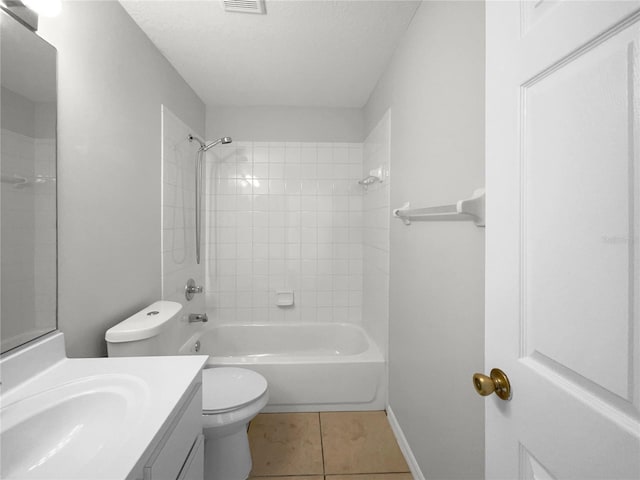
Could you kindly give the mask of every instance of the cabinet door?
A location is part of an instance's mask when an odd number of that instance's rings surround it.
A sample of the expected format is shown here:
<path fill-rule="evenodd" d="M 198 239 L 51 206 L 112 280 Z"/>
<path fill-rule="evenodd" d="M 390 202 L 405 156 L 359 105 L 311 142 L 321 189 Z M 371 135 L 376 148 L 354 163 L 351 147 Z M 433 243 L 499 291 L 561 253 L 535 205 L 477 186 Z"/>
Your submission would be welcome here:
<path fill-rule="evenodd" d="M 204 480 L 204 435 L 199 435 L 195 442 L 182 470 L 177 480 Z"/>
<path fill-rule="evenodd" d="M 198 385 L 191 393 L 188 400 L 176 417 L 173 423 L 156 449 L 144 469 L 144 480 L 173 480 L 177 479 L 194 445 L 194 441 L 202 432 L 202 400 L 201 385 Z"/>

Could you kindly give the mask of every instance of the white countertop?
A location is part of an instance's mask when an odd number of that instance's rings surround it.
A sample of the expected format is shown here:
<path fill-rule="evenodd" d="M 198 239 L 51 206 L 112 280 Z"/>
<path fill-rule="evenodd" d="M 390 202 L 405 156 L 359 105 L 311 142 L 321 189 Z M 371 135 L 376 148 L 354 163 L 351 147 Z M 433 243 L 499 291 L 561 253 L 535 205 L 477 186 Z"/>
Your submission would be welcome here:
<path fill-rule="evenodd" d="M 0 398 L 0 404 L 3 417 L 2 438 L 8 440 L 13 421 L 22 415 L 16 414 L 17 408 L 36 410 L 44 404 L 54 406 L 41 416 L 59 417 L 45 420 L 46 427 L 55 420 L 56 424 L 48 429 L 63 428 L 66 414 L 70 424 L 77 423 L 81 431 L 84 423 L 91 424 L 84 430 L 78 454 L 73 454 L 74 442 L 60 443 L 35 462 L 56 464 L 45 457 L 55 458 L 58 450 L 68 449 L 61 458 L 74 458 L 74 465 L 61 464 L 61 471 L 55 470 L 55 478 L 76 479 L 125 479 L 137 465 L 151 444 L 156 441 L 167 420 L 176 410 L 181 400 L 194 381 L 200 382 L 199 376 L 208 356 L 164 356 L 160 357 L 132 357 L 76 359 L 60 358 L 50 361 L 48 367 L 18 382 L 13 378 L 10 385 L 3 381 L 4 392 Z M 82 397 L 85 407 L 91 409 L 94 405 L 83 400 L 95 394 L 104 395 L 98 399 L 107 403 L 95 403 L 100 407 L 81 414 L 92 417 L 90 422 L 74 420 L 74 412 L 57 405 L 68 396 Z M 52 470 L 36 466 L 25 478 L 45 478 L 52 478 Z M 0 364 L 7 377 L 15 376 L 15 364 L 10 366 Z M 2 455 L 22 455 L 8 445 L 2 447 Z M 19 422 L 15 428 L 25 428 Z M 2 458 L 2 463 L 6 463 L 10 458 Z M 76 403 L 69 403 L 76 409 Z M 43 437 L 49 432 L 42 431 Z M 125 425 L 113 425 L 120 422 Z"/>

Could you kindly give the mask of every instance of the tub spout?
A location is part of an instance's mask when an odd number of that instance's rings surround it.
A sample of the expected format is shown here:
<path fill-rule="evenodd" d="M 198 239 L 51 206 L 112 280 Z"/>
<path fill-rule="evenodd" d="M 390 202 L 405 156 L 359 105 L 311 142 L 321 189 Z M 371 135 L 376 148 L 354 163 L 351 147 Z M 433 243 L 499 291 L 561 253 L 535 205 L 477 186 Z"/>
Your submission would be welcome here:
<path fill-rule="evenodd" d="M 188 319 L 189 323 L 203 322 L 202 323 L 208 322 L 208 317 L 206 313 L 201 314 L 193 313 L 189 314 L 189 318 Z"/>

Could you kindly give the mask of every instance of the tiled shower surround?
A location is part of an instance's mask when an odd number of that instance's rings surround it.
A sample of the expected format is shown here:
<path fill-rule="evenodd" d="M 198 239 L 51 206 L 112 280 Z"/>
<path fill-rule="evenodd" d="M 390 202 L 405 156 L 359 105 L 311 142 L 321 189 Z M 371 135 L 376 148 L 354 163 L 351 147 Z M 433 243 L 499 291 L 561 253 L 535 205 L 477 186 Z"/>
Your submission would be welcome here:
<path fill-rule="evenodd" d="M 206 263 L 207 275 L 207 309 L 215 322 L 317 321 L 360 322 L 362 318 L 363 279 L 363 188 L 357 183 L 363 176 L 363 143 L 271 143 L 235 141 L 227 146 L 219 146 L 209 150 L 207 161 Z M 276 306 L 276 291 L 294 291 L 294 305 L 286 307 Z"/>
<path fill-rule="evenodd" d="M 382 169 L 383 181 L 368 186 L 363 195 L 363 317 L 366 321 L 367 330 L 381 349 L 386 350 L 389 324 L 389 261 L 390 255 L 389 224 L 391 219 L 390 190 L 389 174 L 390 170 L 390 113 L 387 112 L 368 136 L 364 144 L 363 168 L 365 176 L 372 170 Z"/>
<path fill-rule="evenodd" d="M 196 265 L 195 244 L 195 158 L 198 147 L 197 143 L 188 141 L 187 136 L 195 132 L 165 106 L 162 106 L 162 170 L 163 174 L 162 193 L 163 228 L 162 233 L 162 299 L 185 303 L 184 287 L 187 280 L 192 277 L 198 286 L 204 282 L 204 269 L 202 264 Z M 204 313 L 204 300 L 201 295 L 196 295 L 190 303 L 186 305 L 184 313 Z"/>

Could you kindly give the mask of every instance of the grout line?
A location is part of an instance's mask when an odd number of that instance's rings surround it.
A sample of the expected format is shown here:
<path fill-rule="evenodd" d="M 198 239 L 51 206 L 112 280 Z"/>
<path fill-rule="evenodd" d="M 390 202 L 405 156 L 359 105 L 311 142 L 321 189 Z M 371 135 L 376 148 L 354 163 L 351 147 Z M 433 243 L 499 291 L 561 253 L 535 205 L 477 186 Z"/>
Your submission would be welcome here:
<path fill-rule="evenodd" d="M 318 418 L 320 431 L 320 435 L 321 453 L 322 458 L 323 476 L 327 475 L 326 474 L 325 460 L 324 453 L 323 437 L 322 433 L 322 429 L 321 412 L 318 412 Z"/>
<path fill-rule="evenodd" d="M 284 478 L 304 478 L 302 479 L 320 477 L 324 480 L 325 476 L 321 474 L 293 474 L 291 475 L 267 475 L 254 477 L 254 475 L 247 480 L 266 480 L 274 478 L 279 478 L 277 479 Z"/>

